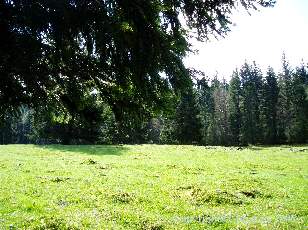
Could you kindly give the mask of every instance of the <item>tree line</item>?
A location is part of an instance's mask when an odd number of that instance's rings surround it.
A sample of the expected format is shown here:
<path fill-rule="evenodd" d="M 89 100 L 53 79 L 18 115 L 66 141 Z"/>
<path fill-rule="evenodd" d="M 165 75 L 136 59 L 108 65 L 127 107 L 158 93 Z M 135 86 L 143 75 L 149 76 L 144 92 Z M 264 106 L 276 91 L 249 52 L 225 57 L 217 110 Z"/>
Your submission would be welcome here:
<path fill-rule="evenodd" d="M 122 107 L 121 120 L 118 120 L 114 111 L 108 103 L 94 90 L 88 90 L 79 95 L 80 102 L 76 107 L 77 113 L 72 113 L 64 107 L 47 101 L 45 106 L 34 108 L 23 105 L 17 110 L 7 113 L 0 129 L 1 133 L 0 143 L 4 144 L 13 143 L 26 143 L 47 144 L 51 143 L 74 144 L 107 144 L 130 143 L 187 144 L 210 145 L 219 145 L 278 144 L 307 143 L 308 139 L 308 72 L 307 65 L 302 64 L 292 70 L 284 55 L 282 61 L 282 70 L 277 74 L 270 66 L 264 75 L 256 63 L 244 63 L 241 68 L 234 71 L 229 82 L 221 80 L 217 76 L 212 79 L 206 77 L 196 78 L 193 85 L 180 94 L 171 93 L 164 97 L 164 109 L 162 110 L 140 113 L 132 109 L 126 110 Z M 191 72 L 192 76 L 197 72 Z"/>

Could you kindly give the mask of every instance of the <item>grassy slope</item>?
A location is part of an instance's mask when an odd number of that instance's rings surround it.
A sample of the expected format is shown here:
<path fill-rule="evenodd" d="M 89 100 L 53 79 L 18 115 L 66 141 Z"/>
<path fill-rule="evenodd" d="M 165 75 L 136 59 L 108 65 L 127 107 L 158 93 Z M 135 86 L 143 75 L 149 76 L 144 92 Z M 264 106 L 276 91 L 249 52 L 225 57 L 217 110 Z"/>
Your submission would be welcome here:
<path fill-rule="evenodd" d="M 144 145 L 140 146 L 54 146 L 10 145 L 0 147 L 0 229 L 16 228 L 37 229 L 154 229 L 191 229 L 210 228 L 227 229 L 231 228 L 244 229 L 304 229 L 308 224 L 308 146 L 294 147 L 284 146 L 264 148 L 254 147 L 243 149 L 217 147 L 167 146 Z"/>

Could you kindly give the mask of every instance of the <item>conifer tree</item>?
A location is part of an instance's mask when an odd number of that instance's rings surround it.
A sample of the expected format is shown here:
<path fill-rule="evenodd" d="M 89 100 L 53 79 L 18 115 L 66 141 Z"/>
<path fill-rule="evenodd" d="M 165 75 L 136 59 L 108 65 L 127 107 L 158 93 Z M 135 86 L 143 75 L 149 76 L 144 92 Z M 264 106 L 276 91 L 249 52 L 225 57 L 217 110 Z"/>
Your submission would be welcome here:
<path fill-rule="evenodd" d="M 201 78 L 203 79 L 198 80 L 197 84 L 198 90 L 197 89 L 198 95 L 198 102 L 200 110 L 200 118 L 202 126 L 201 129 L 201 134 L 202 138 L 201 143 L 205 145 L 210 144 L 212 144 L 212 141 L 208 134 L 209 129 L 212 125 L 214 113 L 214 102 L 212 88 L 209 84 L 209 81 L 205 78 Z"/>
<path fill-rule="evenodd" d="M 285 54 L 283 54 L 282 59 L 282 71 L 279 75 L 278 85 L 279 87 L 278 103 L 277 118 L 277 130 L 278 140 L 280 143 L 284 143 L 290 139 L 290 126 L 293 114 L 291 103 L 292 87 L 292 81 L 291 83 L 292 75 L 292 71 L 288 61 L 287 60 Z"/>
<path fill-rule="evenodd" d="M 196 99 L 195 91 L 192 89 L 182 95 L 181 99 L 176 111 L 175 123 L 176 129 L 176 136 L 179 143 L 186 144 L 195 144 L 199 143 L 201 139 L 201 135 L 200 131 L 201 129 L 200 114 Z"/>
<path fill-rule="evenodd" d="M 228 87 L 224 79 L 221 83 L 216 76 L 212 84 L 213 89 L 214 109 L 214 113 L 212 123 L 212 131 L 214 135 L 213 136 L 213 144 L 218 145 L 228 145 L 229 143 L 229 127 L 227 111 L 227 87 Z"/>
<path fill-rule="evenodd" d="M 238 71 L 236 69 L 233 74 L 231 78 L 229 86 L 228 105 L 229 122 L 230 128 L 230 142 L 234 145 L 239 145 L 240 143 L 240 135 L 241 119 L 240 102 L 241 88 L 241 84 Z"/>
<path fill-rule="evenodd" d="M 273 144 L 277 143 L 277 106 L 279 90 L 278 88 L 277 77 L 275 73 L 273 68 L 269 67 L 266 76 L 264 80 L 261 108 L 262 117 L 261 121 L 263 125 L 264 131 L 264 143 L 269 144 Z"/>
<path fill-rule="evenodd" d="M 257 64 L 251 65 L 245 63 L 241 69 L 240 73 L 242 88 L 242 92 L 243 100 L 241 106 L 242 117 L 241 136 L 241 142 L 244 144 L 254 144 L 262 142 L 262 128 L 260 125 L 260 110 L 259 112 L 262 83 L 262 75 L 260 69 L 255 65 Z"/>

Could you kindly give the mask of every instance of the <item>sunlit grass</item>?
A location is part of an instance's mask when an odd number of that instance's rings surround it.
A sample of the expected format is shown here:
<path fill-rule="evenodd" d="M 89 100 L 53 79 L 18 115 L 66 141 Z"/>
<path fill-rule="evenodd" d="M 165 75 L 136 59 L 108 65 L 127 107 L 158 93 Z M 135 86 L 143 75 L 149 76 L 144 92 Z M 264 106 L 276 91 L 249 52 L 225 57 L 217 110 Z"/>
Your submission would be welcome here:
<path fill-rule="evenodd" d="M 308 146 L 249 147 L 245 149 L 216 147 L 139 145 L 133 146 L 46 146 L 21 145 L 0 146 L 0 229 L 203 229 L 213 228 L 224 229 L 307 229 L 308 223 Z"/>

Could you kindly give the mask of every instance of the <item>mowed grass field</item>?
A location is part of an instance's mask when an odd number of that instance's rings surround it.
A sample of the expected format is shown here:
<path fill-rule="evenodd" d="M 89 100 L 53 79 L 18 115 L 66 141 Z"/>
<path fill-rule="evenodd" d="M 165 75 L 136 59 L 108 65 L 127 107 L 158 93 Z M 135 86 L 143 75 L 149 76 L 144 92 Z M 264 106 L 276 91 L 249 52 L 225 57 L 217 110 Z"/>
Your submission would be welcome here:
<path fill-rule="evenodd" d="M 0 147 L 0 229 L 308 229 L 308 146 L 249 147 L 241 149 L 234 147 L 166 146 L 151 145 L 119 146 L 60 146 L 8 145 Z"/>

